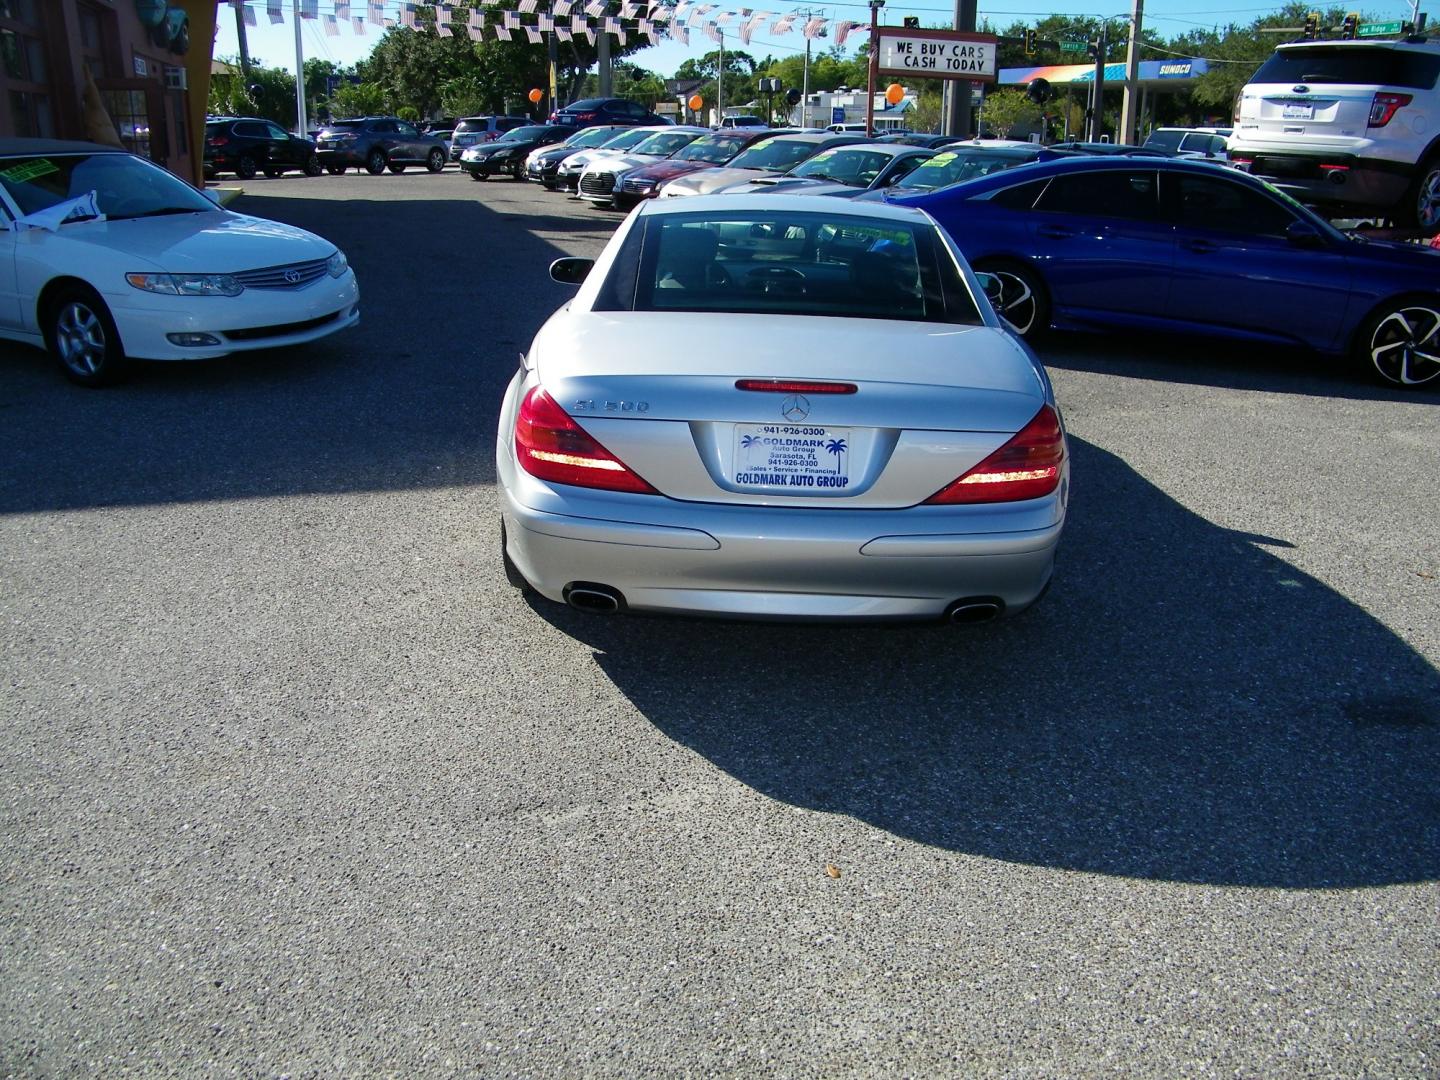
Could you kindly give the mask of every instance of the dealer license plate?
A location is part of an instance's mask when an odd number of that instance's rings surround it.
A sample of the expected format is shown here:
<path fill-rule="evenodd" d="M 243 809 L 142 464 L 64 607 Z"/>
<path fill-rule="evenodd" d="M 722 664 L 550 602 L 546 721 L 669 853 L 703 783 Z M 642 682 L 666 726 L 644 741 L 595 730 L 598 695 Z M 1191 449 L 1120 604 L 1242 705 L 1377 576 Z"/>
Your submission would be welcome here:
<path fill-rule="evenodd" d="M 742 488 L 772 491 L 802 491 L 843 490 L 849 486 L 850 430 L 803 425 L 736 424 L 732 475 L 736 484 Z"/>
<path fill-rule="evenodd" d="M 1286 104 L 1283 109 L 1283 119 L 1290 120 L 1312 120 L 1314 113 L 1314 105 L 1308 104 Z"/>

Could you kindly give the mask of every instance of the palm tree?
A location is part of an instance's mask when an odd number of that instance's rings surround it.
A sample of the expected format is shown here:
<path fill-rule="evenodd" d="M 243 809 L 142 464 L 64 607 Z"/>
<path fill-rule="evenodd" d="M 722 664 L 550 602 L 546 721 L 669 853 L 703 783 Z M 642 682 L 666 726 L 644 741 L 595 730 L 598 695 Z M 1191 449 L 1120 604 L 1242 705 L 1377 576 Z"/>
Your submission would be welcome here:
<path fill-rule="evenodd" d="M 836 474 L 838 475 L 840 471 L 840 455 L 846 452 L 848 448 L 844 439 L 832 439 L 826 444 L 825 449 L 836 456 Z"/>

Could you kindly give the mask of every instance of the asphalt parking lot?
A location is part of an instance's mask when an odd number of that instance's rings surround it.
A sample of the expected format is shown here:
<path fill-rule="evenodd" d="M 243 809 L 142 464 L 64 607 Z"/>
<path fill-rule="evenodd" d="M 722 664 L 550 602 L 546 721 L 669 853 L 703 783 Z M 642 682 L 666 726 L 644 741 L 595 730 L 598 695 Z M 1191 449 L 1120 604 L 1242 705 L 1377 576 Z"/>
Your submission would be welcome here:
<path fill-rule="evenodd" d="M 1440 399 L 1377 388 L 1334 362 L 1163 339 L 1059 338 L 1043 347 L 1072 438 L 1075 491 L 1054 589 L 1022 618 L 982 628 L 827 628 L 590 617 L 511 592 L 500 571 L 492 441 L 500 393 L 535 329 L 569 293 L 545 274 L 553 257 L 596 254 L 620 218 L 507 179 L 478 184 L 455 171 L 251 181 L 237 209 L 305 226 L 340 243 L 361 277 L 362 326 L 309 348 L 185 366 L 145 365 L 127 385 L 95 392 L 69 386 L 40 352 L 0 344 L 0 1075 L 555 1075 L 1434 1076 L 1440 1067 L 1440 487 Z"/>

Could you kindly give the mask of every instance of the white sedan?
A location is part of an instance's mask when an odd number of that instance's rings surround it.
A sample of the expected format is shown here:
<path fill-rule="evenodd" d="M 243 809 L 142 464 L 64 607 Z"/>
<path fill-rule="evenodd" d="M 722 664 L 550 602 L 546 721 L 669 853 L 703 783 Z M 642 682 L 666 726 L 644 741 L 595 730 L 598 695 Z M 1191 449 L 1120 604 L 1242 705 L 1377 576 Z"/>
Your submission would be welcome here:
<path fill-rule="evenodd" d="M 496 458 L 503 503 L 502 558 L 511 584 L 590 612 L 645 611 L 748 618 L 985 620 L 1022 611 L 1044 593 L 1066 514 L 1069 462 L 1060 415 L 1045 370 L 995 313 L 954 244 L 925 213 L 904 207 L 792 196 L 716 196 L 646 202 L 622 224 L 598 260 L 560 259 L 551 276 L 582 287 L 538 333 L 502 404 Z"/>
<path fill-rule="evenodd" d="M 49 348 L 73 381 L 96 386 L 119 378 L 130 358 L 169 360 L 214 358 L 235 352 L 307 343 L 358 323 L 359 293 L 354 273 L 335 245 L 309 232 L 273 221 L 232 213 L 155 164 L 120 150 L 87 144 L 37 140 L 0 140 L 0 337 Z"/>

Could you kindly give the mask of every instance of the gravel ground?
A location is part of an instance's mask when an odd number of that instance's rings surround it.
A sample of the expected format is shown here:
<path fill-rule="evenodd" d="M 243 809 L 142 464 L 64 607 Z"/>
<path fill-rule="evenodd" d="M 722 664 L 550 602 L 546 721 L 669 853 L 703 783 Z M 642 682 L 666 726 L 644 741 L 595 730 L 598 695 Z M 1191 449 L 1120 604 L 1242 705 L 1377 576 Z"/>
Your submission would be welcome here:
<path fill-rule="evenodd" d="M 968 629 L 820 628 L 592 618 L 514 595 L 500 575 L 492 438 L 501 389 L 541 320 L 569 294 L 544 273 L 552 257 L 597 252 L 618 219 L 528 185 L 411 173 L 252 181 L 237 208 L 313 228 L 344 246 L 362 281 L 363 326 L 305 350 L 142 369 L 128 385 L 99 392 L 69 387 L 40 353 L 5 345 L 0 359 L 0 1076 L 642 1075 L 895 1076 L 1435 1076 L 1440 1069 L 1440 673 L 1437 397 L 1378 390 L 1333 362 L 1160 339 L 1059 338 L 1043 347 L 1073 436 L 1075 495 L 1055 587 L 1037 610 L 998 626 Z"/>

